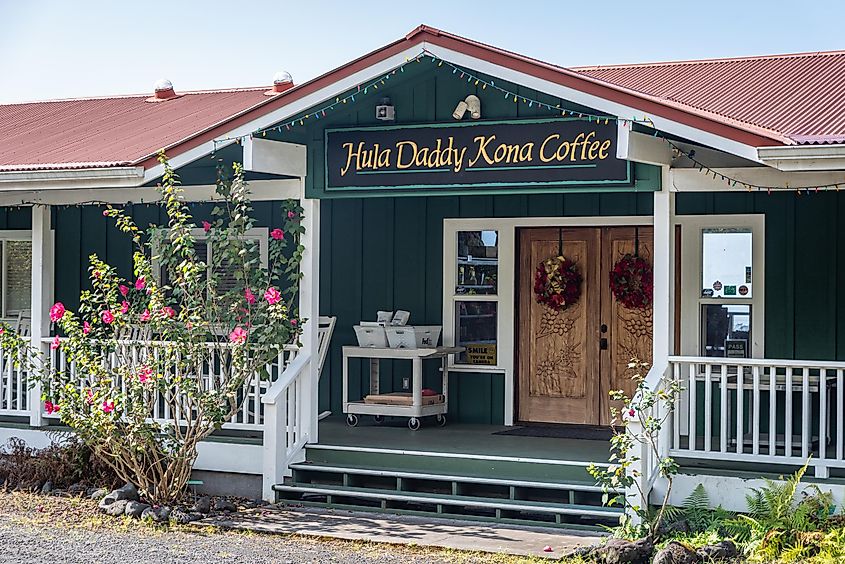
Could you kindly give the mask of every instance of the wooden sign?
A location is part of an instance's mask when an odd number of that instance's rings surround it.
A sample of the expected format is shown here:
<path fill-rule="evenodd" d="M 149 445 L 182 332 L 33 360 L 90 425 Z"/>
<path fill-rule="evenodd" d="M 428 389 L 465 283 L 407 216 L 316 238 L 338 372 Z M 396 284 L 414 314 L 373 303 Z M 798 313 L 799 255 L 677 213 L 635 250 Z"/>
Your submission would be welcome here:
<path fill-rule="evenodd" d="M 505 187 L 533 187 L 595 185 L 600 187 L 631 186 L 630 163 L 616 158 L 617 126 L 615 121 L 601 122 L 567 119 L 536 119 L 532 120 L 446 123 L 439 124 L 337 129 L 327 129 L 325 133 L 326 190 L 406 190 Z"/>

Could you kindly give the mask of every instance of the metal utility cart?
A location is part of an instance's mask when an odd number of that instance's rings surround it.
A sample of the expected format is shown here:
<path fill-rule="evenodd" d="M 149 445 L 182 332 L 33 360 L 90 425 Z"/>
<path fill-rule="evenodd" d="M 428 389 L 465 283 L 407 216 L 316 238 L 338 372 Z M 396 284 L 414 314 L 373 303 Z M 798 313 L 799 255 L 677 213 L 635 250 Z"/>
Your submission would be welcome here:
<path fill-rule="evenodd" d="M 435 415 L 440 426 L 445 425 L 448 406 L 448 356 L 465 351 L 464 347 L 445 347 L 408 349 L 343 346 L 343 411 L 347 416 L 347 424 L 355 427 L 358 423 L 358 415 L 373 415 L 378 423 L 386 416 L 409 417 L 408 425 L 411 430 L 419 430 L 421 417 Z M 349 358 L 370 358 L 369 395 L 379 395 L 379 368 L 381 359 L 408 360 L 412 361 L 411 403 L 407 405 L 398 404 L 370 403 L 363 401 L 349 401 Z M 440 359 L 442 367 L 442 401 L 426 404 L 422 393 L 422 361 Z"/>

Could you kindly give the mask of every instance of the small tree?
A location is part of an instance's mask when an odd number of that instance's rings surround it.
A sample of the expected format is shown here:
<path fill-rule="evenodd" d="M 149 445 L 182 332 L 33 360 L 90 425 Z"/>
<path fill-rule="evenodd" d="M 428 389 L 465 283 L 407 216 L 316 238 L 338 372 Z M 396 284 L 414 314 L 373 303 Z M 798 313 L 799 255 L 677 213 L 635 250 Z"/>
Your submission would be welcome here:
<path fill-rule="evenodd" d="M 186 206 L 177 176 L 162 153 L 159 158 L 165 172 L 159 189 L 168 227 L 140 229 L 124 211 L 109 207 L 103 213 L 134 241 L 133 280 L 122 279 L 114 268 L 93 254 L 90 258 L 91 289 L 81 293 L 79 312 L 70 312 L 60 302 L 52 306 L 50 316 L 66 338 L 56 336 L 50 348 L 64 353 L 66 364 L 56 365 L 40 352 L 30 350 L 28 341 L 4 327 L 0 347 L 23 359 L 32 384 L 41 383 L 46 412 L 54 412 L 123 479 L 135 483 L 148 498 L 159 503 L 171 503 L 181 495 L 197 456 L 197 445 L 241 409 L 246 400 L 257 413 L 259 398 L 249 398 L 247 390 L 256 375 L 268 378 L 267 365 L 281 354 L 284 346 L 297 340 L 301 325 L 294 304 L 303 247 L 300 243 L 302 210 L 294 200 L 284 204 L 282 225 L 270 231 L 268 268 L 263 265 L 258 242 L 245 236 L 253 224 L 247 186 L 238 164 L 231 179 L 218 178 L 217 193 L 221 201 L 208 220 L 201 223 L 212 249 L 210 264 L 198 255 L 192 230 L 197 227 Z M 156 409 L 170 416 L 165 423 L 151 419 Z M 141 334 L 145 341 L 125 339 Z"/>
<path fill-rule="evenodd" d="M 633 372 L 632 379 L 637 384 L 632 398 L 622 390 L 611 391 L 610 396 L 613 401 L 621 403 L 622 407 L 611 406 L 613 435 L 611 441 L 610 465 L 606 467 L 590 464 L 588 471 L 603 489 L 605 504 L 609 506 L 617 504 L 631 510 L 640 517 L 646 530 L 636 531 L 654 538 L 659 528 L 668 504 L 674 475 L 678 472 L 678 466 L 672 458 L 660 456 L 658 441 L 661 429 L 674 410 L 676 401 L 682 389 L 678 381 L 665 379 L 654 389 L 650 389 L 645 382 L 648 365 L 633 358 L 627 367 Z M 655 472 L 668 481 L 666 491 L 657 512 L 651 511 L 647 492 L 642 487 L 640 481 L 642 476 L 637 464 L 643 459 L 637 453 L 642 447 L 646 447 L 650 458 L 656 461 Z M 630 529 L 631 522 L 624 518 L 621 524 L 624 530 Z M 635 493 L 629 495 L 631 488 Z"/>

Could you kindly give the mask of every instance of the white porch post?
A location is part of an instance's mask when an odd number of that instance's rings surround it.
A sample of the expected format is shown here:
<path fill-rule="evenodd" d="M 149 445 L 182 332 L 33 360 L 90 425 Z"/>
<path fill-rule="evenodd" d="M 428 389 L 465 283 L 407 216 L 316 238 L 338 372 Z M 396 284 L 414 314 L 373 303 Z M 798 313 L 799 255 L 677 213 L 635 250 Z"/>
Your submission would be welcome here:
<path fill-rule="evenodd" d="M 672 296 L 672 255 L 674 234 L 672 228 L 674 209 L 674 193 L 669 191 L 670 182 L 668 165 L 662 168 L 662 189 L 654 194 L 654 219 L 653 312 L 653 366 L 666 366 L 671 348 L 674 324 L 672 318 L 673 303 Z"/>
<path fill-rule="evenodd" d="M 52 297 L 53 273 L 53 240 L 51 228 L 51 207 L 35 205 L 32 209 L 32 258 L 31 281 L 31 345 L 34 350 L 38 351 L 42 350 L 42 338 L 49 336 L 50 323 L 49 316 L 50 301 Z M 42 425 L 42 415 L 41 388 L 39 384 L 29 389 L 28 394 L 30 417 L 30 425 L 36 427 Z"/>
<path fill-rule="evenodd" d="M 319 295 L 320 281 L 319 277 L 320 203 L 317 199 L 304 198 L 304 177 L 303 180 L 303 196 L 301 203 L 303 210 L 303 226 L 305 230 L 302 242 L 305 248 L 301 264 L 302 279 L 300 285 L 299 307 L 301 317 L 307 319 L 302 337 L 303 348 L 310 357 L 309 372 L 304 390 L 301 407 L 307 415 L 307 430 L 308 442 L 315 443 L 318 439 L 319 395 L 319 340 L 318 336 L 319 316 Z"/>

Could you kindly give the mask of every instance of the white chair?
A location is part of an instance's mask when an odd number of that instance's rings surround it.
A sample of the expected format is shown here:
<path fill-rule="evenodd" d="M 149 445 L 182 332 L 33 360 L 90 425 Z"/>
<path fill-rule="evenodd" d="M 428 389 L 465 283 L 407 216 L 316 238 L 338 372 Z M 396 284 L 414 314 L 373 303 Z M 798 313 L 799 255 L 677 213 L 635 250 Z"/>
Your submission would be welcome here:
<path fill-rule="evenodd" d="M 336 323 L 337 318 L 333 316 L 320 316 L 318 323 L 318 383 L 321 376 L 324 364 L 327 357 L 330 343 Z M 331 411 L 324 411 L 319 414 L 318 420 L 321 420 L 331 415 Z"/>

